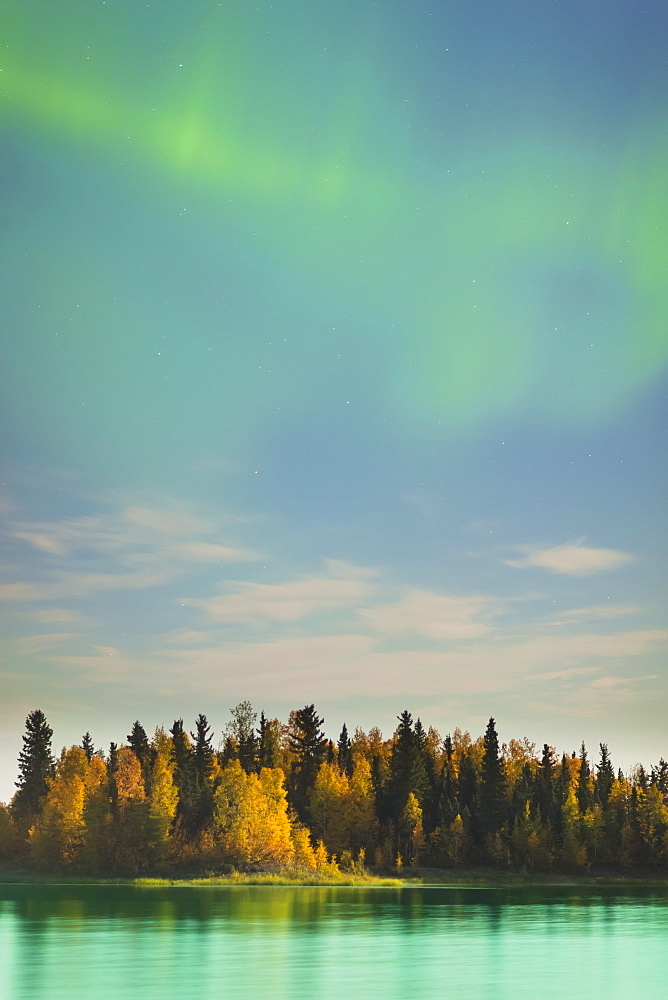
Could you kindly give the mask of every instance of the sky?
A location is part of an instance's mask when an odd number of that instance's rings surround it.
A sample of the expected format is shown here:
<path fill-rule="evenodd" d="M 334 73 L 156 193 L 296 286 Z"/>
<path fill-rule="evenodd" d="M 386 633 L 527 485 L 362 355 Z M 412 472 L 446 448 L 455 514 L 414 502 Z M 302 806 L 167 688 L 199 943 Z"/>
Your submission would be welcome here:
<path fill-rule="evenodd" d="M 478 736 L 494 715 L 501 740 L 524 737 L 571 753 L 584 739 L 594 760 L 605 741 L 617 768 L 667 757 L 665 454 L 668 287 L 668 8 L 658 0 L 253 0 L 160 0 L 5 0 L 0 10 L 1 240 L 2 648 L 0 716 L 0 800 L 11 798 L 26 714 L 39 706 L 54 730 L 55 751 L 90 732 L 97 747 L 123 741 L 136 718 L 149 730 L 205 712 L 219 739 L 233 707 L 246 698 L 271 717 L 314 702 L 330 735 L 378 725 L 389 738 L 404 708 L 445 735 L 458 726 Z"/>

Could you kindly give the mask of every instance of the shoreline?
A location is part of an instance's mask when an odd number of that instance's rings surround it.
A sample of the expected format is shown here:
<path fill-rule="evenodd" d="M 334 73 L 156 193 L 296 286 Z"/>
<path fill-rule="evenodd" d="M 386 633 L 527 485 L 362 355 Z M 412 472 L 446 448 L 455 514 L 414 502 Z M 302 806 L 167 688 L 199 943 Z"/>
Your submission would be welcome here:
<path fill-rule="evenodd" d="M 591 888 L 602 887 L 668 889 L 668 875 L 658 876 L 647 873 L 603 872 L 580 874 L 551 873 L 547 872 L 531 873 L 472 868 L 459 870 L 425 869 L 399 875 L 341 873 L 340 876 L 309 874 L 302 872 L 233 872 L 226 874 L 202 876 L 134 876 L 102 877 L 57 873 L 42 873 L 31 870 L 0 867 L 0 885 L 89 886 L 129 886 L 151 888 L 263 886 L 352 888 L 450 888 L 473 889 L 552 888 Z"/>

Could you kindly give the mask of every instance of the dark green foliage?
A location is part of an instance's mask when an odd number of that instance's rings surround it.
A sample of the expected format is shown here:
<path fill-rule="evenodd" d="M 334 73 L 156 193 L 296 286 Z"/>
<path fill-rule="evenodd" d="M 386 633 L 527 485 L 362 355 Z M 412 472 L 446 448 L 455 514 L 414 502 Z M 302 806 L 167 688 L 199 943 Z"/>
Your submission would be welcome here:
<path fill-rule="evenodd" d="M 353 767 L 353 761 L 351 747 L 351 742 L 349 738 L 347 728 L 344 721 L 337 745 L 338 755 L 338 765 L 341 771 L 346 773 L 349 777 L 352 773 Z"/>
<path fill-rule="evenodd" d="M 178 790 L 179 798 L 177 813 L 177 818 L 185 829 L 191 829 L 194 821 L 194 814 L 197 786 L 193 751 L 183 726 L 183 719 L 175 720 L 170 731 L 173 740 L 172 753 L 172 760 L 175 766 L 174 775 L 174 782 Z"/>
<path fill-rule="evenodd" d="M 441 769 L 436 779 L 434 809 L 434 826 L 444 829 L 450 826 L 458 812 L 457 801 L 457 783 L 453 759 L 453 748 L 451 736 L 447 735 L 443 743 L 443 759 Z"/>
<path fill-rule="evenodd" d="M 108 786 L 108 792 L 113 816 L 117 814 L 118 796 L 118 791 L 115 777 L 118 761 L 118 745 L 111 741 L 107 764 Z"/>
<path fill-rule="evenodd" d="M 614 770 L 611 763 L 608 749 L 606 744 L 600 744 L 600 761 L 597 769 L 596 778 L 596 792 L 598 800 L 603 806 L 607 803 L 614 780 Z"/>
<path fill-rule="evenodd" d="M 214 753 L 212 745 L 212 730 L 208 723 L 206 716 L 200 713 L 195 722 L 196 732 L 190 734 L 194 742 L 193 746 L 192 759 L 197 782 L 199 786 L 203 786 L 209 782 L 213 771 L 214 761 Z"/>
<path fill-rule="evenodd" d="M 540 765 L 537 772 L 534 790 L 534 805 L 538 810 L 543 823 L 548 824 L 552 827 L 559 806 L 555 792 L 554 779 L 555 762 L 553 749 L 544 743 Z"/>
<path fill-rule="evenodd" d="M 148 796 L 151 790 L 151 769 L 153 761 L 153 753 L 145 730 L 139 721 L 135 721 L 132 728 L 131 732 L 127 737 L 128 745 L 140 762 L 145 791 Z"/>
<path fill-rule="evenodd" d="M 264 712 L 261 712 L 259 729 L 257 731 L 258 735 L 257 748 L 257 768 L 258 772 L 262 768 L 273 768 L 277 766 L 278 757 L 280 748 L 279 743 L 278 720 L 273 720 L 274 724 L 265 717 Z"/>
<path fill-rule="evenodd" d="M 398 718 L 399 724 L 395 732 L 395 740 L 390 759 L 388 789 L 388 803 L 392 814 L 398 817 L 402 815 L 408 796 L 412 792 L 422 805 L 429 787 L 422 747 L 414 729 L 411 713 L 405 710 Z"/>
<path fill-rule="evenodd" d="M 212 745 L 212 737 L 213 733 L 205 715 L 200 713 L 196 719 L 195 732 L 190 734 L 194 742 L 191 759 L 194 782 L 191 813 L 188 819 L 191 830 L 200 831 L 211 821 L 213 810 L 213 797 L 212 776 L 214 768 L 214 751 Z"/>
<path fill-rule="evenodd" d="M 52 731 L 43 712 L 39 709 L 31 711 L 26 719 L 26 732 L 23 738 L 23 748 L 18 759 L 19 780 L 15 783 L 18 790 L 13 800 L 12 806 L 13 812 L 17 819 L 29 821 L 37 815 L 47 790 L 47 782 L 54 772 L 54 762 L 51 749 Z"/>
<path fill-rule="evenodd" d="M 151 747 L 146 733 L 139 721 L 135 721 L 132 728 L 131 732 L 127 737 L 127 744 L 134 753 L 142 765 L 151 758 Z"/>
<path fill-rule="evenodd" d="M 499 752 L 499 745 L 494 719 L 490 717 L 484 738 L 484 752 L 482 762 L 482 770 L 480 792 L 480 805 L 482 834 L 489 834 L 499 829 L 506 818 L 506 805 L 505 782 L 502 761 Z"/>
<path fill-rule="evenodd" d="M 592 803 L 592 797 L 589 782 L 589 778 L 591 773 L 590 769 L 584 740 L 581 745 L 580 754 L 581 762 L 576 793 L 580 811 L 584 814 Z"/>
<path fill-rule="evenodd" d="M 95 750 L 93 742 L 89 732 L 86 732 L 82 739 L 81 748 L 86 755 L 86 757 L 89 762 L 95 754 Z"/>
<path fill-rule="evenodd" d="M 664 796 L 668 796 L 668 762 L 662 758 L 661 758 L 658 765 L 652 768 L 650 780 L 651 784 L 656 784 L 660 791 Z"/>
<path fill-rule="evenodd" d="M 303 823 L 307 821 L 307 813 L 308 791 L 314 784 L 318 769 L 326 758 L 327 742 L 322 729 L 324 719 L 318 717 L 313 704 L 291 713 L 292 730 L 290 734 L 290 742 L 295 758 L 289 785 L 289 795 L 290 803 Z"/>

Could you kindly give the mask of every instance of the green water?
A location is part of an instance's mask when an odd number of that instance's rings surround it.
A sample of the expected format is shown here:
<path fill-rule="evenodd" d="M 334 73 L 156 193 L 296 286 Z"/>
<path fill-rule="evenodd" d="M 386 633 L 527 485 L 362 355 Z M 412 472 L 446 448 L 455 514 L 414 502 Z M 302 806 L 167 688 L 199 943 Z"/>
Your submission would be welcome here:
<path fill-rule="evenodd" d="M 218 887 L 143 888 L 124 886 L 0 886 L 0 997 L 4 1000 L 255 1000 L 432 1000 L 508 1000 L 564 998 L 590 1000 L 664 1000 L 668 995 L 668 893 L 664 890 L 536 889 L 490 890 L 423 888 L 370 888 Z"/>

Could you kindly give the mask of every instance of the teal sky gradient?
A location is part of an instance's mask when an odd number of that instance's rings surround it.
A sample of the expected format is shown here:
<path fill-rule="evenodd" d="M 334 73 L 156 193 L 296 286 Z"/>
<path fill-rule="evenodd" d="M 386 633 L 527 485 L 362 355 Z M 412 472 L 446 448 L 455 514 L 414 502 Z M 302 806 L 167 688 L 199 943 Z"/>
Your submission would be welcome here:
<path fill-rule="evenodd" d="M 231 707 L 245 698 L 274 715 L 315 700 L 333 737 L 342 723 L 391 729 L 404 706 L 445 733 L 458 725 L 479 733 L 493 713 L 503 738 L 523 735 L 567 749 L 604 740 L 624 766 L 665 756 L 665 385 L 668 250 L 667 11 L 659 2 L 515 2 L 212 4 L 7 0 L 0 11 L 3 217 L 1 414 L 3 427 L 6 636 L 3 656 L 4 758 L 14 762 L 25 715 L 38 701 L 64 744 L 89 727 L 97 743 L 121 738 L 138 716 L 148 728 L 205 710 L 219 733 Z"/>

